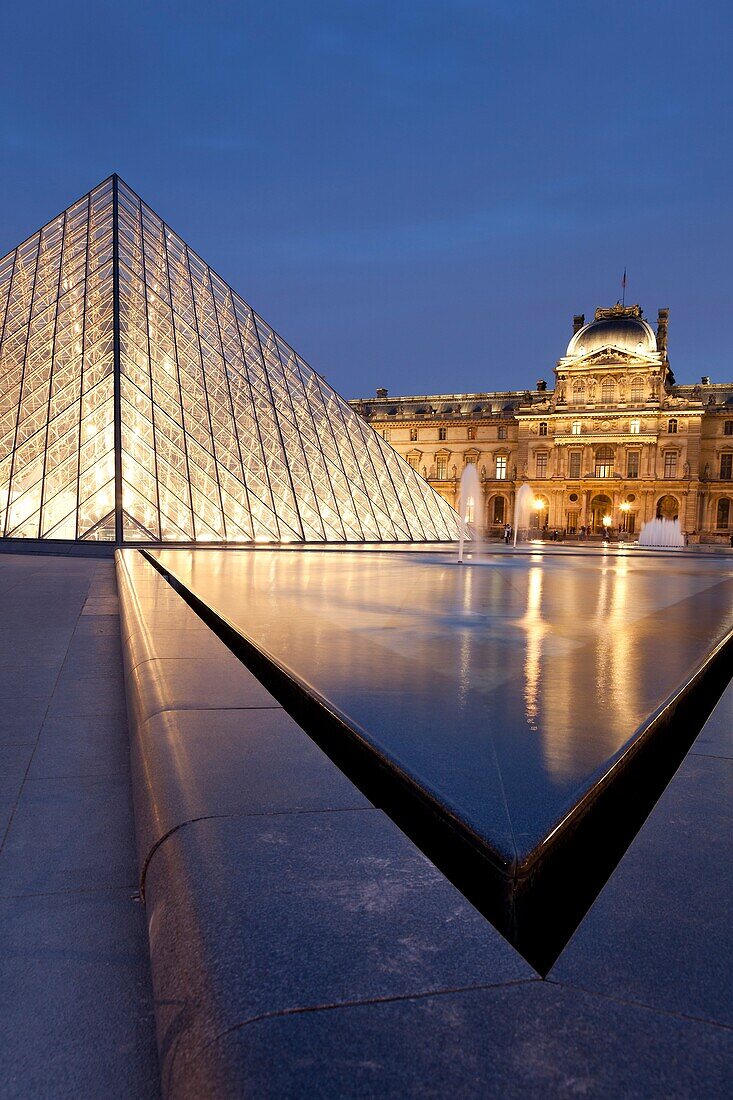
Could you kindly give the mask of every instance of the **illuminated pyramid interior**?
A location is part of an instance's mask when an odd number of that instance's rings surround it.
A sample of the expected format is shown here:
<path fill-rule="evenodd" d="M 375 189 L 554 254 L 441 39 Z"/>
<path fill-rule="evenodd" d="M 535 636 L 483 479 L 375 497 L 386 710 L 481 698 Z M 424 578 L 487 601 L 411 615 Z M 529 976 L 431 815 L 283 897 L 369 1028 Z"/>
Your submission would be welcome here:
<path fill-rule="evenodd" d="M 459 521 L 453 509 L 406 463 L 280 337 L 115 175 L 80 200 L 0 261 L 0 536 L 10 538 L 175 542 L 292 542 L 431 541 L 457 538 Z"/>

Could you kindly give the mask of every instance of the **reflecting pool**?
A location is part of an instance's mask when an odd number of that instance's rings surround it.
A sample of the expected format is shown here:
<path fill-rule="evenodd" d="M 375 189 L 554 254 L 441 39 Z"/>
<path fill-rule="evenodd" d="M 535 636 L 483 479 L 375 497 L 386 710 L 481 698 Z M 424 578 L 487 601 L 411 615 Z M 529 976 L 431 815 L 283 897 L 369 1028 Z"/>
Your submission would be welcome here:
<path fill-rule="evenodd" d="M 733 563 L 720 558 L 611 552 L 503 555 L 475 565 L 456 566 L 454 554 L 300 550 L 195 550 L 155 551 L 161 564 L 259 647 L 326 699 L 381 752 L 398 764 L 507 861 L 526 858 L 606 771 L 652 713 L 679 687 L 733 626 Z"/>

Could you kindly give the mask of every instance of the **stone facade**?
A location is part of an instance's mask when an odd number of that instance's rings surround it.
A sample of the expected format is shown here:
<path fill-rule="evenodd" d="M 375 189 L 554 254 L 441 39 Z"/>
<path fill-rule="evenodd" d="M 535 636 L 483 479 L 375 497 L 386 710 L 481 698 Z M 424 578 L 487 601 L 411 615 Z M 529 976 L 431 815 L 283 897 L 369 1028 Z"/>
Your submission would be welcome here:
<path fill-rule="evenodd" d="M 713 383 L 705 376 L 697 385 L 676 385 L 667 356 L 668 310 L 659 310 L 656 330 L 644 319 L 641 307 L 619 305 L 597 310 L 591 323 L 576 315 L 569 347 L 555 368 L 555 388 L 549 390 L 543 380 L 530 390 L 391 398 L 386 390 L 378 390 L 376 398 L 351 401 L 352 406 L 453 506 L 457 503 L 461 473 L 468 461 L 477 464 L 484 494 L 481 522 L 485 534 L 500 535 L 505 522 L 512 519 L 515 493 L 524 482 L 531 484 L 538 505 L 532 521 L 537 528 L 575 534 L 583 527 L 600 536 L 609 522 L 612 534 L 634 538 L 643 523 L 657 516 L 677 517 L 690 541 L 729 543 L 733 534 L 733 383 Z"/>

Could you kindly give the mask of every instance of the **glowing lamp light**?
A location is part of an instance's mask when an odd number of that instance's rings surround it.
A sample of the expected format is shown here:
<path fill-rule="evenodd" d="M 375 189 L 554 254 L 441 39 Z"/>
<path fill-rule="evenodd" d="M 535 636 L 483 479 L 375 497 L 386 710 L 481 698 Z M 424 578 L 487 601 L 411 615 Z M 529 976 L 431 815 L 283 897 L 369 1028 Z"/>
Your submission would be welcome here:
<path fill-rule="evenodd" d="M 604 515 L 602 518 L 602 522 L 603 526 L 607 529 L 612 525 L 612 517 L 609 515 Z"/>
<path fill-rule="evenodd" d="M 544 501 L 540 498 L 535 498 L 534 503 L 534 508 L 539 511 L 543 510 L 545 505 L 544 506 Z"/>

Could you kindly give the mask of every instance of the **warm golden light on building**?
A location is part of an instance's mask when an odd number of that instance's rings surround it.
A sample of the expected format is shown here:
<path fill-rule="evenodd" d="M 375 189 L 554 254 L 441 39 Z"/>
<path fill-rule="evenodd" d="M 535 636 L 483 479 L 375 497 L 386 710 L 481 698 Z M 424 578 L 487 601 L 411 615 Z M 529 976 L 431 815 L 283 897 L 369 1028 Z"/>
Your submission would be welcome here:
<path fill-rule="evenodd" d="M 705 375 L 697 385 L 676 385 L 667 356 L 668 309 L 660 309 L 654 329 L 638 305 L 599 308 L 590 322 L 577 314 L 567 351 L 555 367 L 555 389 L 540 380 L 534 389 L 394 398 L 381 389 L 375 399 L 362 399 L 351 403 L 451 504 L 455 504 L 461 471 L 468 460 L 477 465 L 483 491 L 483 533 L 498 537 L 513 518 L 515 494 L 522 484 L 529 484 L 544 506 L 535 508 L 532 523 L 559 534 L 636 538 L 643 523 L 658 517 L 676 519 L 690 541 L 729 542 L 733 535 L 733 383 L 714 383 Z"/>

